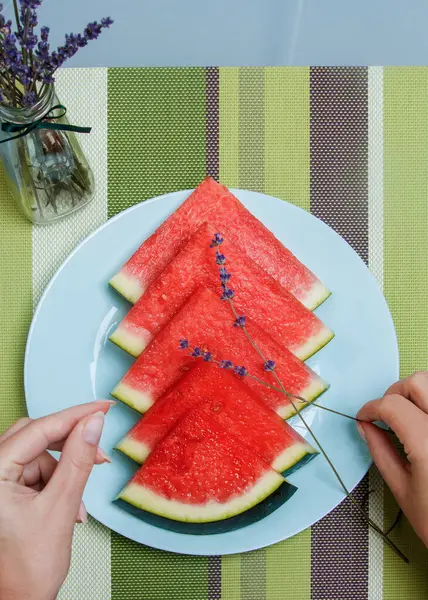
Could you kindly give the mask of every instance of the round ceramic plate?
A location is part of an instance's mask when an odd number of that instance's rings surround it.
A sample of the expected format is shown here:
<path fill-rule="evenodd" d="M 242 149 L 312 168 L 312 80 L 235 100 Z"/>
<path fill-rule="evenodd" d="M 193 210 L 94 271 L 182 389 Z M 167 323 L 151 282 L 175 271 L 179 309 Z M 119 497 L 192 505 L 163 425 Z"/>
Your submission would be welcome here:
<path fill-rule="evenodd" d="M 109 393 L 131 365 L 132 358 L 108 341 L 108 337 L 129 308 L 129 304 L 108 286 L 108 281 L 146 237 L 188 196 L 189 191 L 182 191 L 141 203 L 110 220 L 76 248 L 56 274 L 46 290 L 35 314 L 28 340 L 25 364 L 25 387 L 29 415 L 35 418 L 76 404 L 109 397 Z M 316 312 L 337 336 L 309 361 L 310 366 L 332 385 L 319 402 L 352 415 L 367 401 L 381 395 L 398 376 L 398 352 L 395 332 L 387 305 L 374 279 L 364 264 L 346 242 L 327 226 L 306 212 L 283 201 L 254 192 L 234 190 L 239 199 L 330 288 L 332 295 Z M 101 446 L 112 455 L 113 463 L 95 468 L 86 489 L 84 499 L 90 514 L 113 530 L 140 543 L 170 551 L 204 555 L 228 554 L 252 550 L 279 542 L 303 530 L 331 511 L 345 496 L 325 460 L 320 456 L 291 476 L 289 480 L 299 488 L 291 499 L 260 521 L 231 532 L 206 535 L 191 535 L 169 531 L 143 521 L 111 502 L 136 469 L 136 465 L 112 449 L 138 418 L 137 414 L 119 402 L 108 414 Z M 312 406 L 305 410 L 305 415 L 348 487 L 353 489 L 367 471 L 371 461 L 366 446 L 359 437 L 354 422 Z M 292 423 L 304 436 L 310 438 L 295 416 Z"/>

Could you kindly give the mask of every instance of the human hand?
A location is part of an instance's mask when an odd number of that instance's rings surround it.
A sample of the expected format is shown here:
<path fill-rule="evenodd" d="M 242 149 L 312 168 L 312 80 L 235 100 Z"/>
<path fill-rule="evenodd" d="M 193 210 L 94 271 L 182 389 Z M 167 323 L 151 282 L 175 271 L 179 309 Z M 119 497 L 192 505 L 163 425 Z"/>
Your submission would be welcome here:
<path fill-rule="evenodd" d="M 390 387 L 383 398 L 369 402 L 359 411 L 357 418 L 363 421 L 383 421 L 393 430 L 403 445 L 407 456 L 407 461 L 398 454 L 391 440 L 390 435 L 371 423 L 357 423 L 362 437 L 366 440 L 374 461 L 396 500 L 416 532 L 428 548 L 428 372 L 419 372 L 399 382 Z"/>
<path fill-rule="evenodd" d="M 68 572 L 70 561 L 73 530 L 76 520 L 86 522 L 86 511 L 82 503 L 82 495 L 93 465 L 109 461 L 108 457 L 98 446 L 104 422 L 104 416 L 114 402 L 100 401 L 74 407 L 37 420 L 21 419 L 0 437 L 0 600 L 54 600 Z M 62 451 L 59 463 L 48 453 L 48 449 Z"/>

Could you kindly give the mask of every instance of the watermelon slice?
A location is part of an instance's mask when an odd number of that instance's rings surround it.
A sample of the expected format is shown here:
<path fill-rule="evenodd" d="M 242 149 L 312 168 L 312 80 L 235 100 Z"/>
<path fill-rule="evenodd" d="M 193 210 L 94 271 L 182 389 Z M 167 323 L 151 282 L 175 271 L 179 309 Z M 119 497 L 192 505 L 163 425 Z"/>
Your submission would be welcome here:
<path fill-rule="evenodd" d="M 134 356 L 139 356 L 151 340 L 191 294 L 198 285 L 204 285 L 220 293 L 219 269 L 216 263 L 216 247 L 209 247 L 214 234 L 218 228 L 205 222 L 198 231 L 174 258 L 160 276 L 153 282 L 131 310 L 110 338 L 115 343 Z M 232 272 L 236 308 L 255 322 L 263 325 L 273 338 L 290 350 L 301 360 L 305 360 L 331 340 L 333 336 L 332 331 L 289 292 L 280 285 L 241 250 L 225 239 L 221 247 L 222 253 L 226 256 L 228 270 Z"/>
<path fill-rule="evenodd" d="M 175 383 L 198 359 L 192 357 L 188 351 L 179 350 L 179 338 L 188 338 L 192 344 L 209 350 L 216 359 L 226 359 L 245 366 L 252 375 L 274 384 L 275 380 L 272 374 L 265 372 L 262 361 L 249 342 L 241 328 L 233 327 L 234 318 L 227 302 L 220 300 L 219 296 L 207 288 L 198 288 L 188 301 L 160 332 L 136 361 L 111 394 L 143 413 Z M 309 402 L 318 396 L 329 386 L 308 367 L 290 352 L 282 347 L 254 323 L 248 322 L 247 327 L 255 341 L 267 357 L 276 361 L 276 371 L 289 393 L 299 395 Z M 284 420 L 296 412 L 286 396 L 247 377 L 246 382 L 258 395 L 268 407 L 275 410 Z"/>
<path fill-rule="evenodd" d="M 210 418 L 229 431 L 247 445 L 276 471 L 287 475 L 313 458 L 317 454 L 316 450 L 275 413 L 266 407 L 245 384 L 231 372 L 220 369 L 215 365 L 201 362 L 196 364 L 167 394 L 157 401 L 129 432 L 116 448 L 141 464 L 158 444 L 184 415 L 195 406 L 203 406 Z"/>
<path fill-rule="evenodd" d="M 152 282 L 158 277 L 175 255 L 183 246 L 202 223 L 210 220 L 221 225 L 220 231 L 230 240 L 245 251 L 254 261 L 294 295 L 308 308 L 312 310 L 322 303 L 330 294 L 326 286 L 286 248 L 282 244 L 260 221 L 250 213 L 228 189 L 207 177 L 189 197 L 140 247 L 118 273 L 111 279 L 110 284 L 124 296 L 134 303 L 138 300 Z"/>
<path fill-rule="evenodd" d="M 247 447 L 216 422 L 214 422 L 204 410 L 193 410 L 191 414 L 185 416 L 171 433 L 158 444 L 145 463 L 137 472 L 118 497 L 134 506 L 155 514 L 175 520 L 195 523 L 212 522 L 229 518 L 242 513 L 256 505 L 282 486 L 293 487 L 287 481 Z"/>

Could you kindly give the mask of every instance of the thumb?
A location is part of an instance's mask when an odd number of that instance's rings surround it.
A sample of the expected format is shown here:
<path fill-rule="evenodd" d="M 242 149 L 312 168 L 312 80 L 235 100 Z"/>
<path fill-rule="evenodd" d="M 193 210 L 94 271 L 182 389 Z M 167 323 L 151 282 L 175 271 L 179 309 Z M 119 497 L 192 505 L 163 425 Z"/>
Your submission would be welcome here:
<path fill-rule="evenodd" d="M 390 438 L 381 428 L 371 423 L 367 423 L 359 422 L 357 426 L 362 437 L 367 443 L 374 462 L 379 470 L 383 478 L 395 497 L 401 507 L 404 502 L 404 497 L 409 485 L 410 473 L 407 461 L 399 455 Z"/>
<path fill-rule="evenodd" d="M 76 425 L 64 445 L 58 465 L 48 484 L 42 494 L 45 498 L 49 495 L 54 505 L 60 505 L 67 519 L 74 523 L 80 506 L 84 489 L 96 459 L 97 451 L 104 423 L 104 413 L 100 411 L 85 418 Z"/>

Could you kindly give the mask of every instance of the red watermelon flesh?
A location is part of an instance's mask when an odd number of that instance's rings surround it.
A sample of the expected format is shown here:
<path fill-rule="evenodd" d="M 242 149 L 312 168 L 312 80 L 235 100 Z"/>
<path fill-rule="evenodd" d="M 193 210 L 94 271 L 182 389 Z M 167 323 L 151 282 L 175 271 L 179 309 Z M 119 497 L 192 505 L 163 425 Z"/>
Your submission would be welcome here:
<path fill-rule="evenodd" d="M 210 418 L 229 431 L 247 445 L 261 458 L 277 471 L 286 474 L 298 467 L 300 463 L 306 464 L 316 453 L 313 447 L 275 413 L 266 407 L 248 387 L 231 372 L 220 369 L 215 365 L 202 362 L 192 367 L 165 396 L 159 399 L 129 432 L 116 448 L 138 462 L 143 463 L 156 446 L 171 430 L 182 417 L 196 406 L 204 409 Z"/>
<path fill-rule="evenodd" d="M 175 255 L 196 231 L 203 222 L 211 220 L 221 225 L 221 231 L 225 237 L 237 245 L 263 269 L 294 295 L 309 309 L 314 309 L 326 299 L 330 293 L 314 274 L 306 267 L 255 217 L 251 214 L 229 190 L 212 179 L 207 177 L 180 207 L 146 240 L 117 274 L 111 280 L 111 285 L 132 302 L 136 302 L 154 280 L 158 277 Z"/>
<path fill-rule="evenodd" d="M 218 227 L 212 224 L 204 223 L 184 247 L 173 259 L 162 273 L 150 286 L 125 317 L 110 339 L 134 356 L 138 356 L 152 339 L 191 294 L 198 285 L 205 285 L 220 294 L 219 268 L 216 263 L 216 248 L 210 246 L 214 233 L 218 232 Z M 305 360 L 332 339 L 333 333 L 318 317 L 301 304 L 298 300 L 229 240 L 225 239 L 220 250 L 226 257 L 227 268 L 232 274 L 235 297 L 234 302 L 237 310 L 265 328 L 271 336 L 301 359 Z"/>
<path fill-rule="evenodd" d="M 211 522 L 228 518 L 241 513 L 262 501 L 282 485 L 290 485 L 275 471 L 245 445 L 214 421 L 202 410 L 193 410 L 191 414 L 185 416 L 170 434 L 160 442 L 144 464 L 137 472 L 118 497 L 123 500 L 146 511 L 175 520 L 191 522 Z"/>
<path fill-rule="evenodd" d="M 187 338 L 194 345 L 210 351 L 217 360 L 226 359 L 245 366 L 252 375 L 274 384 L 275 380 L 272 374 L 265 372 L 261 359 L 249 342 L 242 329 L 233 326 L 234 319 L 228 302 L 220 300 L 219 296 L 207 288 L 198 288 L 188 301 L 164 327 L 135 362 L 111 394 L 143 413 L 175 383 L 198 359 L 191 357 L 188 351 L 179 349 L 179 338 Z M 320 395 L 328 386 L 321 378 L 289 351 L 283 348 L 262 329 L 252 322 L 248 322 L 247 327 L 250 333 L 267 358 L 275 360 L 277 373 L 289 393 L 298 395 L 310 402 Z M 274 410 L 283 418 L 291 416 L 295 411 L 288 397 L 247 377 L 245 383 L 254 390 L 268 407 Z"/>

